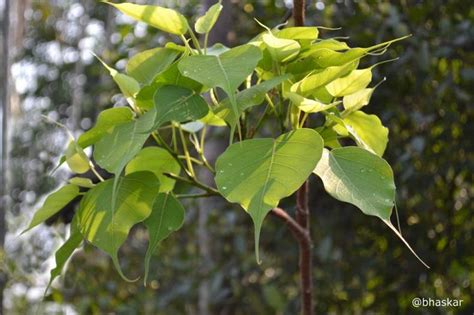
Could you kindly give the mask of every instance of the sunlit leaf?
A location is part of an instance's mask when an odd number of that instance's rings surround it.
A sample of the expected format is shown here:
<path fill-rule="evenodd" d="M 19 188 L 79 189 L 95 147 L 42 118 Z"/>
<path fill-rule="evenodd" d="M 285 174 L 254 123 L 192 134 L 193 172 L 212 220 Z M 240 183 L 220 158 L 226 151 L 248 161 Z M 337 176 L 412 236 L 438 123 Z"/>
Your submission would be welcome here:
<path fill-rule="evenodd" d="M 127 101 L 132 107 L 135 103 L 134 99 L 136 95 L 140 90 L 140 86 L 139 82 L 132 77 L 119 72 L 105 63 L 102 59 L 95 55 L 95 56 L 103 65 L 109 72 L 113 79 L 116 83 Z"/>
<path fill-rule="evenodd" d="M 291 39 L 301 41 L 301 40 L 312 41 L 316 40 L 318 37 L 319 32 L 317 28 L 318 27 L 309 27 L 306 26 L 302 27 L 287 27 L 275 32 L 275 36 L 279 38 L 286 39 Z"/>
<path fill-rule="evenodd" d="M 73 140 L 71 140 L 68 145 L 65 152 L 66 162 L 70 169 L 75 173 L 82 174 L 86 172 L 90 169 L 89 160 L 83 149 L 79 146 L 77 142 Z"/>
<path fill-rule="evenodd" d="M 345 116 L 342 120 L 343 124 L 348 133 L 352 136 L 358 145 L 380 156 L 382 156 L 386 148 L 388 141 L 388 128 L 383 126 L 379 118 L 375 115 L 369 115 L 361 111 L 357 111 Z M 340 129 L 335 128 L 336 132 Z"/>
<path fill-rule="evenodd" d="M 158 47 L 153 49 L 143 51 L 133 56 L 129 61 L 126 69 L 128 74 L 142 84 L 150 84 L 156 76 L 170 66 L 179 54 L 176 50 Z"/>
<path fill-rule="evenodd" d="M 209 33 L 215 24 L 222 10 L 223 6 L 221 5 L 221 1 L 219 1 L 219 2 L 211 6 L 206 13 L 202 16 L 198 18 L 195 24 L 195 28 L 196 32 L 200 34 L 204 34 Z"/>
<path fill-rule="evenodd" d="M 147 281 L 150 261 L 153 254 L 156 250 L 159 244 L 173 232 L 179 229 L 182 225 L 184 221 L 184 209 L 180 202 L 171 194 L 159 193 L 155 200 L 151 214 L 144 222 L 147 228 L 149 236 L 149 242 L 145 258 L 145 271 L 144 282 L 146 285 Z"/>
<path fill-rule="evenodd" d="M 183 75 L 201 83 L 210 88 L 219 87 L 223 89 L 228 96 L 231 104 L 234 115 L 238 118 L 239 114 L 238 106 L 236 100 L 235 91 L 244 80 L 252 73 L 262 56 L 260 50 L 254 46 L 250 45 L 243 45 L 231 49 L 218 56 L 200 55 L 183 58 L 178 65 L 179 70 Z"/>
<path fill-rule="evenodd" d="M 305 96 L 315 91 L 319 88 L 324 86 L 332 81 L 336 80 L 338 78 L 342 77 L 357 68 L 358 62 L 354 62 L 341 66 L 336 66 L 327 68 L 322 70 L 318 70 L 301 80 L 292 85 L 291 91 L 298 93 Z"/>
<path fill-rule="evenodd" d="M 335 106 L 339 104 L 341 102 L 335 102 L 328 104 L 323 103 L 312 99 L 306 98 L 296 93 L 291 92 L 287 92 L 287 96 L 291 101 L 297 107 L 304 112 L 311 113 L 315 113 L 319 112 L 324 111 Z"/>
<path fill-rule="evenodd" d="M 178 12 L 174 10 L 158 6 L 146 5 L 140 5 L 129 3 L 113 3 L 105 1 L 107 3 L 113 6 L 125 14 L 139 21 L 143 22 L 163 31 L 177 35 L 183 35 L 187 32 L 189 27 L 186 18 Z"/>
<path fill-rule="evenodd" d="M 360 90 L 366 88 L 372 79 L 372 72 L 370 67 L 365 69 L 359 69 L 351 71 L 348 75 L 339 78 L 333 81 L 326 85 L 328 92 L 335 97 L 340 97 L 351 94 Z"/>
<path fill-rule="evenodd" d="M 216 183 L 219 191 L 228 201 L 238 203 L 250 214 L 255 226 L 255 246 L 257 261 L 260 261 L 258 248 L 260 231 L 265 216 L 272 208 L 276 207 L 281 199 L 292 194 L 301 186 L 311 173 L 322 155 L 323 141 L 317 132 L 311 129 L 300 129 L 282 135 L 276 139 L 265 138 L 246 140 L 229 146 L 223 154 L 216 160 Z"/>
<path fill-rule="evenodd" d="M 129 281 L 122 272 L 118 258 L 118 250 L 125 241 L 131 228 L 136 224 L 145 220 L 151 214 L 153 205 L 159 188 L 158 180 L 154 174 L 150 172 L 137 172 L 125 176 L 119 179 L 117 194 L 115 202 L 113 192 L 114 180 L 110 179 L 100 183 L 95 187 L 88 191 L 82 200 L 78 211 L 76 214 L 78 228 L 86 240 L 110 255 L 117 270 L 123 278 Z"/>
<path fill-rule="evenodd" d="M 321 40 L 317 42 L 312 45 L 308 52 L 315 51 L 318 49 L 328 49 L 336 51 L 343 50 L 347 50 L 351 48 L 346 44 L 348 43 L 343 42 L 333 39 L 324 39 L 326 40 Z"/>
<path fill-rule="evenodd" d="M 300 44 L 297 41 L 290 39 L 279 38 L 270 33 L 267 33 L 262 36 L 262 39 L 266 46 L 270 54 L 275 61 L 284 63 L 289 61 L 298 55 L 301 48 Z"/>
<path fill-rule="evenodd" d="M 344 108 L 349 112 L 356 111 L 368 104 L 373 93 L 374 89 L 372 88 L 367 88 L 360 90 L 351 94 L 344 96 L 343 101 Z"/>
<path fill-rule="evenodd" d="M 50 194 L 45 200 L 41 208 L 36 211 L 30 223 L 26 229 L 21 233 L 24 233 L 29 230 L 45 221 L 57 213 L 65 207 L 65 206 L 79 195 L 79 189 L 76 185 L 69 184 L 62 187 L 56 191 Z"/>
<path fill-rule="evenodd" d="M 99 113 L 95 126 L 78 137 L 77 143 L 83 148 L 87 147 L 98 142 L 104 135 L 110 132 L 116 126 L 132 121 L 133 117 L 132 111 L 127 107 L 118 107 L 104 110 Z"/>
<path fill-rule="evenodd" d="M 178 175 L 180 171 L 180 166 L 170 153 L 163 148 L 155 147 L 146 147 L 141 150 L 127 165 L 125 169 L 125 174 L 130 174 L 135 172 L 146 171 L 152 172 L 159 180 L 159 192 L 168 192 L 172 190 L 176 181 L 162 174 L 165 173 L 172 173 Z"/>

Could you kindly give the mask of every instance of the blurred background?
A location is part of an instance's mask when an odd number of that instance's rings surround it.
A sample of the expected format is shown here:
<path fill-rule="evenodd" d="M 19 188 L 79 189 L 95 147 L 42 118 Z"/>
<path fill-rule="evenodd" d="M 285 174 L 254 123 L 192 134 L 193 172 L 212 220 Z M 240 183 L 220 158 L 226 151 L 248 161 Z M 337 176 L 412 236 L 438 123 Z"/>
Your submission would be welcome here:
<path fill-rule="evenodd" d="M 74 209 L 69 209 L 50 222 L 24 235 L 18 236 L 46 194 L 70 176 L 65 168 L 49 176 L 66 144 L 66 134 L 40 117 L 45 115 L 66 125 L 78 134 L 91 127 L 101 109 L 126 104 L 108 74 L 89 52 L 94 51 L 119 70 L 123 70 L 129 57 L 142 50 L 162 45 L 173 38 L 126 17 L 110 7 L 93 0 L 0 0 L 2 36 L 0 87 L 2 108 L 8 103 L 9 111 L 2 110 L 2 144 L 0 241 L 0 291 L 3 298 L 3 314 L 232 314 L 295 314 L 299 311 L 298 257 L 296 244 L 285 226 L 273 217 L 267 218 L 261 238 L 262 264 L 257 266 L 253 252 L 253 230 L 250 218 L 241 209 L 222 204 L 219 200 L 187 201 L 185 226 L 164 242 L 152 260 L 151 285 L 124 282 L 115 271 L 109 258 L 90 246 L 76 253 L 68 265 L 67 274 L 57 281 L 41 305 L 42 295 L 54 262 L 51 258 L 64 239 L 66 228 Z M 474 78 L 474 8 L 471 0 L 309 0 L 307 11 L 307 25 L 343 27 L 336 31 L 321 31 L 321 37 L 348 36 L 350 44 L 362 47 L 408 34 L 414 36 L 391 47 L 384 59 L 400 56 L 398 61 L 375 68 L 373 83 L 388 78 L 376 91 L 366 112 L 378 114 L 390 131 L 390 141 L 385 157 L 393 167 L 398 189 L 397 200 L 403 234 L 432 269 L 425 269 L 378 219 L 365 216 L 353 206 L 335 201 L 325 193 L 319 178 L 311 181 L 312 236 L 314 240 L 314 288 L 317 313 L 327 314 L 471 314 L 474 310 L 474 210 L 473 203 L 474 145 L 473 100 Z M 246 41 L 261 31 L 253 17 L 272 27 L 283 22 L 290 15 L 291 0 L 223 0 L 224 11 L 210 39 L 232 46 Z M 136 228 L 121 251 L 121 261 L 126 274 L 142 273 L 146 239 L 142 228 Z M 191 18 L 203 13 L 215 0 L 137 0 L 136 3 L 156 4 L 177 9 Z M 461 308 L 413 308 L 410 301 L 415 297 L 463 299 Z"/>

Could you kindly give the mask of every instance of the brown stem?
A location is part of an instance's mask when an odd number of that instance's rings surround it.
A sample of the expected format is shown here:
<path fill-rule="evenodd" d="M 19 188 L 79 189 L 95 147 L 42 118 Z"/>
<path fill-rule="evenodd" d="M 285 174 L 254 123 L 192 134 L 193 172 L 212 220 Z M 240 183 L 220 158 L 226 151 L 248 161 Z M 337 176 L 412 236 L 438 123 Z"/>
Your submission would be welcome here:
<path fill-rule="evenodd" d="M 304 26 L 305 20 L 305 0 L 294 0 L 293 3 L 293 15 L 295 26 Z"/>
<path fill-rule="evenodd" d="M 302 290 L 301 302 L 302 304 L 302 309 L 301 313 L 305 315 L 309 315 L 313 314 L 312 303 L 312 257 L 311 252 L 312 244 L 309 230 L 305 228 L 289 215 L 287 212 L 280 208 L 274 208 L 271 213 L 283 221 L 284 221 L 297 241 L 299 246 L 299 267 Z"/>
<path fill-rule="evenodd" d="M 305 231 L 308 237 L 308 242 L 299 242 L 299 260 L 300 278 L 302 294 L 301 300 L 302 302 L 302 314 L 307 315 L 313 314 L 312 291 L 313 291 L 312 278 L 312 245 L 310 233 L 310 220 L 309 213 L 308 194 L 309 184 L 307 180 L 298 190 L 296 194 L 297 201 L 296 216 L 296 221 Z"/>

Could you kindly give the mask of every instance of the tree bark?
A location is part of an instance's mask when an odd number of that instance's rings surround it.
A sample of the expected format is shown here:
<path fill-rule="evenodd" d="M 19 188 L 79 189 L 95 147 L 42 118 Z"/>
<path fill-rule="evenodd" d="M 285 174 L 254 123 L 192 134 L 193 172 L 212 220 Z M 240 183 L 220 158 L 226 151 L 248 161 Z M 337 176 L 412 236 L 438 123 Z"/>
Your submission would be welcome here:
<path fill-rule="evenodd" d="M 308 198 L 309 188 L 309 182 L 307 179 L 304 184 L 299 188 L 296 194 L 297 201 L 296 216 L 296 221 L 305 232 L 306 237 L 303 241 L 299 240 L 299 264 L 301 292 L 301 313 L 305 315 L 309 315 L 313 314 L 313 305 L 312 296 L 313 292 L 312 275 L 312 243 L 310 233 L 310 218 Z M 305 20 L 305 0 L 293 0 L 293 15 L 295 26 L 304 26 Z"/>

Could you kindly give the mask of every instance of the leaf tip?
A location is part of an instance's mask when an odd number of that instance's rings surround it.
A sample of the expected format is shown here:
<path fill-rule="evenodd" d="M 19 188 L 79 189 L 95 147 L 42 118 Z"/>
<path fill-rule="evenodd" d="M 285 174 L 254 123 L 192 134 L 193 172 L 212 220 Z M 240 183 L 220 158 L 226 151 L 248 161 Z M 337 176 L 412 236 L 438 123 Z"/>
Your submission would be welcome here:
<path fill-rule="evenodd" d="M 389 219 L 384 219 L 382 220 L 396 235 L 406 246 L 417 259 L 428 269 L 430 269 L 430 266 L 423 261 L 416 253 L 409 244 L 399 232 L 393 225 L 390 221 Z"/>
<path fill-rule="evenodd" d="M 140 279 L 139 275 L 137 278 L 133 279 L 128 278 L 123 272 L 119 263 L 117 256 L 113 257 L 112 256 L 113 263 L 115 267 L 121 278 L 125 281 L 131 283 L 136 282 Z"/>

